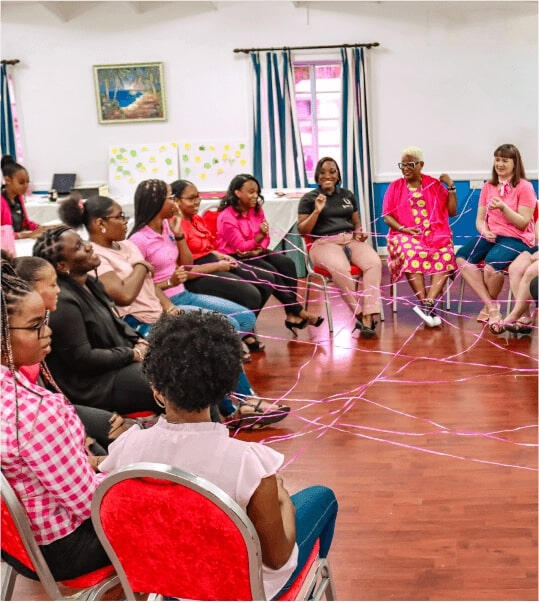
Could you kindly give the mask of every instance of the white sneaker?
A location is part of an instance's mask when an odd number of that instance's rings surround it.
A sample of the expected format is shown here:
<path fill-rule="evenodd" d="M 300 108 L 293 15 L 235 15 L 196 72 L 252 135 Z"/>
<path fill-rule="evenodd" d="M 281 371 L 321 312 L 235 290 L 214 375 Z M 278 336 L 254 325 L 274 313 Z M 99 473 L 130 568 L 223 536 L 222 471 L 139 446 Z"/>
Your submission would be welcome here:
<path fill-rule="evenodd" d="M 424 308 L 417 305 L 413 307 L 413 311 L 419 316 L 428 327 L 434 327 L 439 325 L 435 324 L 434 318 L 425 312 Z M 441 320 L 437 317 L 440 323 L 437 324 L 441 324 Z"/>

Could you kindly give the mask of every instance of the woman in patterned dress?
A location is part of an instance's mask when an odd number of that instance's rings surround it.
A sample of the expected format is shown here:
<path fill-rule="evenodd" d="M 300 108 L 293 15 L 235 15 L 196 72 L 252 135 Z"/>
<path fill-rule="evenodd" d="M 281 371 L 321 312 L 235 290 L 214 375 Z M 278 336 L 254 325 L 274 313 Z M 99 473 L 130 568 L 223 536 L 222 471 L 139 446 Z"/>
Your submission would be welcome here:
<path fill-rule="evenodd" d="M 439 326 L 442 322 L 435 312 L 436 300 L 443 290 L 444 285 L 451 272 L 457 268 L 452 243 L 452 237 L 447 218 L 456 215 L 457 211 L 456 189 L 450 176 L 444 173 L 437 179 L 421 173 L 424 164 L 422 150 L 416 147 L 407 147 L 402 153 L 401 161 L 398 165 L 404 176 L 390 185 L 384 197 L 383 212 L 385 222 L 390 228 L 388 235 L 389 268 L 392 282 L 397 282 L 404 273 L 420 303 L 413 309 L 429 327 Z M 427 288 L 425 280 L 426 274 L 431 275 L 430 284 Z M 447 190 L 442 183 L 447 185 Z"/>

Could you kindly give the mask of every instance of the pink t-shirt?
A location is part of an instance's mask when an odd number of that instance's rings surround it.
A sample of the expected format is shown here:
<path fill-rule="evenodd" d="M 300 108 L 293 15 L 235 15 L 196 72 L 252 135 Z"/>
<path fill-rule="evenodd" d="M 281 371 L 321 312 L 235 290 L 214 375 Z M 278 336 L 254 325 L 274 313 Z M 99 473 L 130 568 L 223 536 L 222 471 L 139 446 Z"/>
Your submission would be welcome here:
<path fill-rule="evenodd" d="M 245 214 L 240 214 L 232 207 L 230 206 L 219 213 L 217 222 L 218 236 L 218 249 L 221 253 L 234 254 L 238 251 L 251 251 L 258 247 L 267 248 L 270 241 L 270 237 L 266 236 L 259 242 L 255 242 L 255 236 L 260 233 L 260 224 L 266 219 L 262 208 L 256 213 L 252 208 Z"/>
<path fill-rule="evenodd" d="M 514 188 L 510 186 L 505 186 L 503 194 L 500 194 L 500 187 L 489 183 L 485 183 L 481 191 L 479 203 L 480 206 L 487 206 L 486 213 L 486 219 L 489 230 L 495 234 L 502 236 L 517 238 L 523 241 L 527 245 L 532 247 L 535 243 L 535 223 L 533 217 L 524 230 L 519 229 L 506 218 L 502 211 L 497 209 L 493 210 L 488 209 L 488 204 L 493 197 L 497 197 L 501 199 L 513 210 L 517 212 L 519 205 L 536 208 L 537 204 L 537 199 L 532 184 L 526 180 L 521 179 L 519 183 Z"/>
<path fill-rule="evenodd" d="M 222 489 L 245 510 L 254 492 L 263 478 L 276 474 L 283 462 L 283 455 L 268 447 L 258 443 L 241 441 L 230 437 L 226 426 L 216 423 L 168 423 L 162 415 L 152 429 L 142 430 L 135 426 L 127 431 L 109 446 L 108 456 L 99 466 L 101 472 L 111 472 L 132 463 L 141 462 L 164 463 L 204 478 Z M 266 596 L 269 600 L 283 587 L 297 565 L 298 548 L 296 544 L 288 561 L 277 571 L 263 565 L 263 579 Z"/>
<path fill-rule="evenodd" d="M 133 272 L 133 263 L 145 260 L 136 245 L 131 240 L 119 241 L 119 249 L 107 248 L 92 242 L 95 253 L 101 258 L 101 262 L 97 269 L 98 276 L 111 272 L 116 273 L 120 279 L 125 279 Z M 130 306 L 117 306 L 119 316 L 132 315 L 141 322 L 153 324 L 158 320 L 162 312 L 161 304 L 155 292 L 155 287 L 151 276 L 148 272 L 140 291 Z"/>
<path fill-rule="evenodd" d="M 138 247 L 144 258 L 147 261 L 154 267 L 154 272 L 153 281 L 156 283 L 165 281 L 171 277 L 177 267 L 178 250 L 174 235 L 167 220 L 163 220 L 162 227 L 162 233 L 157 233 L 147 225 L 132 235 L 129 239 Z M 183 292 L 184 288 L 183 283 L 163 291 L 169 298 Z"/>

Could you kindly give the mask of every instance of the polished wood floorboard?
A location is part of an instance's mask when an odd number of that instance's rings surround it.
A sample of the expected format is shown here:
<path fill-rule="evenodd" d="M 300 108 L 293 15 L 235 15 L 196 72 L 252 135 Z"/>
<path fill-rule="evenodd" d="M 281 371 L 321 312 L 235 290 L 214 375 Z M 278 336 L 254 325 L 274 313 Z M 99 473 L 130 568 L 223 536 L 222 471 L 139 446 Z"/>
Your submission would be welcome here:
<path fill-rule="evenodd" d="M 284 327 L 282 310 L 269 308 L 260 315 L 258 329 L 268 348 L 245 367 L 258 393 L 273 398 L 285 397 L 293 407 L 291 415 L 276 428 L 241 434 L 240 438 L 267 442 L 286 455 L 285 482 L 291 492 L 318 482 L 334 488 L 340 507 L 330 559 L 339 600 L 537 600 L 537 337 L 493 336 L 475 318 L 479 303 L 466 303 L 467 319 L 446 313 L 442 328 L 426 329 L 404 300 L 396 317 L 386 304 L 386 318 L 376 339 L 365 341 L 350 331 L 354 321 L 338 299 L 334 299 L 335 336 L 328 336 L 327 322 L 318 329 L 306 328 L 295 341 Z M 16 591 L 18 598 L 39 598 L 38 586 L 21 579 Z M 323 312 L 323 306 L 315 301 L 309 310 Z M 408 295 L 405 285 L 398 293 Z"/>

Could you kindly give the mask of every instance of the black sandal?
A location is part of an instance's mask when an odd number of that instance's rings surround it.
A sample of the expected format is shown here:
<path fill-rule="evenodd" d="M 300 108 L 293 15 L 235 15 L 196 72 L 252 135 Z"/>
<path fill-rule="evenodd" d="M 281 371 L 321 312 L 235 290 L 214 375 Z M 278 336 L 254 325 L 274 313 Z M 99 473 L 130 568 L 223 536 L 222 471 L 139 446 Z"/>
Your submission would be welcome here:
<path fill-rule="evenodd" d="M 261 352 L 265 350 L 265 345 L 258 340 L 255 335 L 247 335 L 241 339 L 245 344 L 251 353 L 256 353 Z M 255 340 L 248 342 L 246 339 L 252 338 Z"/>
<path fill-rule="evenodd" d="M 249 398 L 240 402 L 238 409 L 231 419 L 226 421 L 226 426 L 230 429 L 236 429 L 240 428 L 253 430 L 260 429 L 274 423 L 281 421 L 288 415 L 291 410 L 289 406 L 278 404 L 271 408 L 264 410 L 261 407 L 264 399 L 256 398 Z"/>

